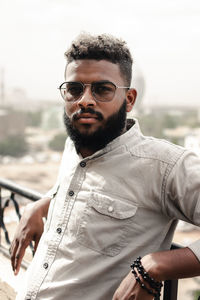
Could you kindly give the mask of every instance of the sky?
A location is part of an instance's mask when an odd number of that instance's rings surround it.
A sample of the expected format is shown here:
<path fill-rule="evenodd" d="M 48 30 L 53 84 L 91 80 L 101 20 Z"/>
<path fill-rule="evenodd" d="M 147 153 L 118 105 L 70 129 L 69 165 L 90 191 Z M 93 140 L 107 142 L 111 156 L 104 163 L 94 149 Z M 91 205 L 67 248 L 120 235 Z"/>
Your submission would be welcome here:
<path fill-rule="evenodd" d="M 4 73 L 5 91 L 8 95 L 15 88 L 21 88 L 25 90 L 28 97 L 37 100 L 56 100 L 61 101 L 58 87 L 64 80 L 64 72 L 65 62 L 64 53 L 73 40 L 82 31 L 98 34 L 103 33 L 109 33 L 126 40 L 134 59 L 133 79 L 142 76 L 145 82 L 144 103 L 148 105 L 161 104 L 168 105 L 189 105 L 200 106 L 200 0 L 194 0 L 104 0 L 98 1 L 90 0 L 0 0 L 0 77 Z"/>

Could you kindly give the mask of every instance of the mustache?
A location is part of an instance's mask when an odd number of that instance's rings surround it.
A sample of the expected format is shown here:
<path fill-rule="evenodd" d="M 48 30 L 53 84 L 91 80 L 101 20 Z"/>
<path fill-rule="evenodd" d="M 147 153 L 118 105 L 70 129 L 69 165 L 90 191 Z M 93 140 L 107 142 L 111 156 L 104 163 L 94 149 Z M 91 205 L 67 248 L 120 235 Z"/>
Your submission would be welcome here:
<path fill-rule="evenodd" d="M 95 115 L 96 118 L 101 121 L 104 119 L 103 115 L 99 112 L 89 107 L 87 108 L 82 108 L 74 114 L 72 119 L 74 120 L 72 121 L 78 120 L 81 114 L 86 113 L 90 113 L 91 115 Z"/>

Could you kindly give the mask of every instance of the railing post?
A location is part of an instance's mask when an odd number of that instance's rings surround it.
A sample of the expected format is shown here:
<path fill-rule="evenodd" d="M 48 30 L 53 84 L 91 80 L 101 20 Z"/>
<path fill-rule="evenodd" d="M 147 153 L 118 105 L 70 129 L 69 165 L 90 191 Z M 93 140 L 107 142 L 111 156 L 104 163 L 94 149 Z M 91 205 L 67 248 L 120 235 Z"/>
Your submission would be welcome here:
<path fill-rule="evenodd" d="M 164 282 L 164 289 L 163 300 L 177 300 L 178 284 L 178 280 L 168 280 Z"/>

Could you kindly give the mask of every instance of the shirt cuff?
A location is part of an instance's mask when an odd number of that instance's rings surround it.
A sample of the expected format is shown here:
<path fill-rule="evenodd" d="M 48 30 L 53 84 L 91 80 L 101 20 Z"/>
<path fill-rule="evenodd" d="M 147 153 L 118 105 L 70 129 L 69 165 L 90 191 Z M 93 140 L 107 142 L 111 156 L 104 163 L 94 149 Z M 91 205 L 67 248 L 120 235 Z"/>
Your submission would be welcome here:
<path fill-rule="evenodd" d="M 194 242 L 188 246 L 187 246 L 195 255 L 200 262 L 200 240 L 198 240 Z"/>

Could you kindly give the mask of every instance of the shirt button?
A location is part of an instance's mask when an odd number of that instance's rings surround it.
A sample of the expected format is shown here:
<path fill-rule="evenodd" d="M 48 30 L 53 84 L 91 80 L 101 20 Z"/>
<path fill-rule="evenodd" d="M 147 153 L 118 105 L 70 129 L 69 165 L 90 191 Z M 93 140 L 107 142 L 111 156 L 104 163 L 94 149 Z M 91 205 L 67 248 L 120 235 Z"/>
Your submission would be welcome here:
<path fill-rule="evenodd" d="M 111 206 L 108 207 L 108 212 L 110 212 L 110 213 L 114 211 L 114 208 Z"/>
<path fill-rule="evenodd" d="M 86 165 L 86 162 L 85 161 L 81 161 L 83 162 L 80 162 L 80 165 L 83 169 Z"/>
<path fill-rule="evenodd" d="M 43 265 L 44 269 L 47 269 L 48 267 L 48 263 L 44 263 Z"/>
<path fill-rule="evenodd" d="M 56 229 L 56 230 L 59 235 L 62 231 L 62 230 L 60 227 Z"/>
<path fill-rule="evenodd" d="M 74 194 L 74 191 L 70 190 L 69 192 L 69 196 L 71 196 L 71 198 Z"/>

